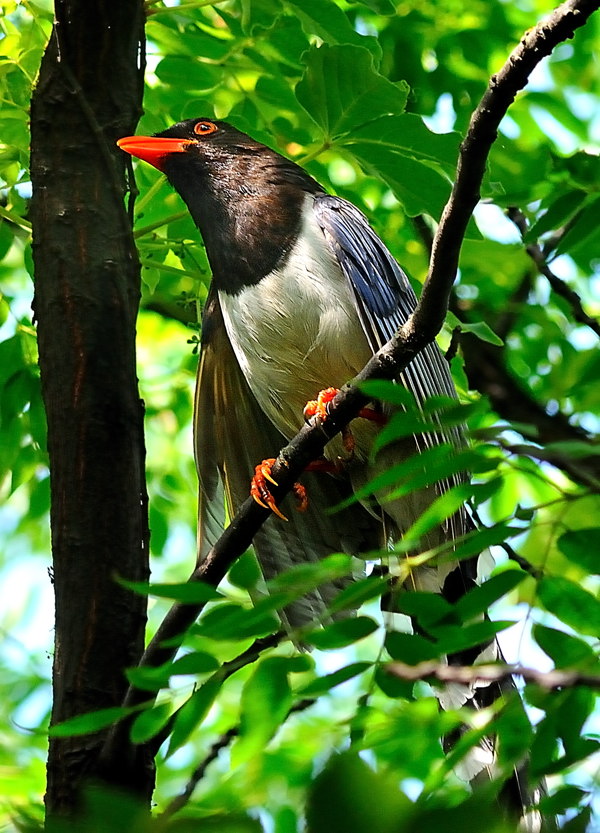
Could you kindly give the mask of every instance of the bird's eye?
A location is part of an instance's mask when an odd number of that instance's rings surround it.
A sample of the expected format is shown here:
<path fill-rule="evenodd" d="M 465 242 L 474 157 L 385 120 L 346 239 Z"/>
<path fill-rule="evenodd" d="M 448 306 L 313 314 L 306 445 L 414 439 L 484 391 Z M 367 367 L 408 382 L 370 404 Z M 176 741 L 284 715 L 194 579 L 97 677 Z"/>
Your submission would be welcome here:
<path fill-rule="evenodd" d="M 204 136 L 208 135 L 217 131 L 217 126 L 213 122 L 204 120 L 196 123 L 194 127 L 194 132 L 198 135 Z"/>

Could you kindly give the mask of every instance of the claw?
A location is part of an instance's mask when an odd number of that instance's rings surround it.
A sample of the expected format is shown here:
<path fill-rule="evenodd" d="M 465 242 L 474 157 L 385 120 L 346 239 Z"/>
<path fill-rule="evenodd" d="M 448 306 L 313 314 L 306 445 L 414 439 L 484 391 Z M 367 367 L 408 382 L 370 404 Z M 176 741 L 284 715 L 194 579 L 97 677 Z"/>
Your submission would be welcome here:
<path fill-rule="evenodd" d="M 349 455 L 350 460 L 354 456 L 355 446 L 355 439 L 349 426 L 346 426 L 342 429 L 341 434 L 343 446 L 345 450 Z"/>
<path fill-rule="evenodd" d="M 310 400 L 306 405 L 303 412 L 306 420 L 314 416 L 320 421 L 324 421 L 328 416 L 328 405 L 335 397 L 339 392 L 339 388 L 329 387 L 319 392 L 316 400 Z M 386 424 L 387 420 L 383 414 L 373 408 L 365 407 L 359 412 L 358 417 L 372 421 L 382 426 Z M 350 458 L 354 456 L 355 444 L 354 437 L 350 428 L 347 425 L 341 432 L 344 449 L 348 452 Z"/>
<path fill-rule="evenodd" d="M 268 508 L 275 514 L 283 520 L 288 521 L 278 508 L 272 495 L 267 485 L 267 481 L 275 485 L 278 485 L 271 473 L 271 467 L 275 462 L 275 458 L 269 458 L 264 460 L 255 467 L 255 472 L 251 482 L 250 494 L 255 501 L 264 508 Z"/>
<path fill-rule="evenodd" d="M 328 405 L 335 397 L 339 392 L 339 388 L 329 387 L 319 392 L 317 399 L 307 402 L 303 412 L 306 420 L 314 416 L 321 422 L 325 420 L 328 416 Z M 353 435 L 348 425 L 341 432 L 344 449 L 348 452 L 350 460 L 352 458 L 355 448 L 355 443 Z"/>
<path fill-rule="evenodd" d="M 313 416 L 317 416 L 318 420 L 324 420 L 328 415 L 327 406 L 335 397 L 339 392 L 339 388 L 329 387 L 319 392 L 316 400 L 310 400 L 306 405 L 304 409 L 304 416 L 307 420 Z"/>
<path fill-rule="evenodd" d="M 267 484 L 279 485 L 270 472 L 276 458 L 267 458 L 256 466 L 254 476 L 252 477 L 250 493 L 255 502 L 264 508 L 269 509 L 282 520 L 288 520 L 278 508 Z M 316 400 L 308 401 L 304 409 L 304 416 L 306 420 L 314 416 L 320 421 L 324 421 L 328 416 L 328 405 L 339 392 L 339 388 L 329 387 L 319 392 Z M 308 500 L 305 488 L 300 483 L 295 483 L 292 488 L 295 496 L 298 501 L 298 511 L 306 511 L 308 504 Z M 354 453 L 355 445 L 355 440 L 350 428 L 346 427 L 342 431 L 343 444 L 351 459 Z M 380 424 L 385 424 L 385 417 L 377 411 L 371 408 L 365 408 L 360 411 L 359 416 L 376 422 Z M 339 471 L 339 464 L 331 463 L 327 461 L 317 461 L 308 467 L 309 470 Z"/>
<path fill-rule="evenodd" d="M 267 481 L 276 486 L 278 485 L 277 481 L 272 477 L 271 468 L 275 462 L 275 458 L 269 458 L 264 460 L 255 467 L 255 472 L 251 482 L 250 495 L 261 507 L 269 509 L 282 520 L 287 521 L 287 517 L 279 510 L 267 484 Z M 304 486 L 295 482 L 292 488 L 294 494 L 299 502 L 297 509 L 302 512 L 306 511 L 308 504 L 308 498 Z"/>

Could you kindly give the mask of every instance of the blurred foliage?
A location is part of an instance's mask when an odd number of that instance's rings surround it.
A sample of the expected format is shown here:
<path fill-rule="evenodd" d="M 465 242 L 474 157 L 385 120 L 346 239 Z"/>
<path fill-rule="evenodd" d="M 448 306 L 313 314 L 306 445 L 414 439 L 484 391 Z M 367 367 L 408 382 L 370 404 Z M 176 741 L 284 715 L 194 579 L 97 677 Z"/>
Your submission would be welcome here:
<path fill-rule="evenodd" d="M 431 686 L 406 684 L 387 675 L 381 664 L 391 657 L 411 664 L 471 645 L 523 618 L 533 625 L 532 638 L 512 634 L 507 650 L 527 664 L 598 671 L 598 561 L 600 497 L 573 473 L 599 450 L 583 433 L 558 449 L 571 467 L 547 464 L 530 428 L 497 416 L 486 397 L 469 388 L 460 350 L 451 363 L 474 444 L 464 458 L 441 449 L 390 474 L 388 484 L 403 494 L 416 480 L 468 469 L 475 474 L 472 486 L 436 508 L 438 520 L 468 496 L 486 525 L 459 546 L 460 558 L 505 541 L 532 569 L 502 563 L 489 583 L 453 606 L 427 593 L 402 596 L 399 608 L 419 621 L 419 636 L 393 630 L 377 610 L 381 581 L 366 577 L 340 594 L 338 611 L 363 603 L 360 616 L 297 635 L 316 649 L 301 656 L 286 642 L 251 665 L 231 664 L 254 640 L 278 629 L 274 607 L 327 575 L 351 568 L 338 560 L 274 585 L 268 599 L 250 553 L 237 562 L 227 585 L 187 637 L 184 654 L 166 668 L 131 672 L 135 684 L 160 692 L 156 707 L 137 715 L 132 731 L 137 743 L 153 737 L 176 715 L 159 755 L 158 812 L 164 811 L 208 755 L 192 797 L 177 815 L 148 822 L 123 798 L 91 793 L 88 817 L 76 829 L 95 831 L 195 830 L 296 832 L 307 818 L 310 831 L 506 830 L 506 825 L 490 808 L 497 781 L 471 796 L 442 753 L 439 736 L 465 723 L 462 752 L 492 725 L 499 736 L 499 768 L 504 775 L 530 750 L 530 778 L 551 777 L 545 811 L 564 815 L 567 830 L 585 831 L 599 774 L 593 692 L 583 688 L 556 692 L 525 686 L 525 710 L 515 697 L 475 722 L 469 713 L 439 711 Z M 430 232 L 448 196 L 460 138 L 491 74 L 498 70 L 524 31 L 552 8 L 547 0 L 476 0 L 467 6 L 457 0 L 230 0 L 220 3 L 147 1 L 147 83 L 140 132 L 154 132 L 186 117 L 213 116 L 227 119 L 301 163 L 327 188 L 360 206 L 418 286 L 426 274 Z M 497 350 L 495 361 L 550 415 L 562 414 L 591 434 L 597 433 L 599 360 L 596 335 L 538 273 L 523 244 L 539 244 L 557 277 L 578 294 L 589 316 L 599 313 L 600 83 L 597 52 L 600 22 L 597 15 L 539 67 L 508 113 L 491 156 L 480 207 L 465 242 L 451 318 Z M 2 612 L 0 794 L 14 827 L 39 830 L 48 713 L 52 627 L 48 517 L 48 466 L 30 301 L 32 296 L 28 158 L 28 103 L 52 20 L 50 0 L 4 0 L 0 8 L 0 537 L 0 578 L 11 591 Z M 148 479 L 154 577 L 184 581 L 194 559 L 195 489 L 190 430 L 199 317 L 210 277 L 205 254 L 185 207 L 156 170 L 137 165 L 136 233 L 144 286 L 138 333 L 140 389 L 147 408 Z M 503 212 L 516 204 L 527 221 L 525 241 Z M 158 591 L 151 601 L 151 628 L 155 627 L 169 602 Z M 396 431 L 424 431 L 423 418 L 410 413 Z M 84 717 L 78 731 L 95 729 L 114 714 Z M 493 625 L 473 620 L 493 602 Z M 411 530 L 417 539 L 431 518 Z M 439 340 L 447 347 L 450 329 Z"/>

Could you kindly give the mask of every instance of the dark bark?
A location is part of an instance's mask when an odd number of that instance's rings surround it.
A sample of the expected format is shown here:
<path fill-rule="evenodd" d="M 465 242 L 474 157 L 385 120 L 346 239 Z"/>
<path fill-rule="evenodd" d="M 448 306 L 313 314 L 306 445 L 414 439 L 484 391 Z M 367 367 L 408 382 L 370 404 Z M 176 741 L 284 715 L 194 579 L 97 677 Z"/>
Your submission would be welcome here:
<path fill-rule="evenodd" d="M 51 515 L 56 617 L 52 723 L 122 702 L 126 687 L 124 668 L 136 664 L 143 650 L 147 600 L 118 586 L 116 575 L 142 581 L 148 578 L 148 526 L 144 466 L 143 405 L 138 396 L 135 360 L 135 325 L 140 293 L 139 264 L 124 204 L 126 159 L 115 148 L 115 139 L 133 132 L 141 111 L 143 84 L 143 3 L 139 0 L 56 0 L 56 21 L 42 64 L 31 107 L 31 160 L 35 282 L 34 309 L 38 327 L 42 391 L 47 414 L 51 480 Z M 49 815 L 74 812 L 81 788 L 88 778 L 98 777 L 97 760 L 104 732 L 82 737 L 50 740 L 46 804 Z M 121 757 L 121 767 L 102 776 L 148 799 L 153 787 L 152 763 L 131 752 Z"/>

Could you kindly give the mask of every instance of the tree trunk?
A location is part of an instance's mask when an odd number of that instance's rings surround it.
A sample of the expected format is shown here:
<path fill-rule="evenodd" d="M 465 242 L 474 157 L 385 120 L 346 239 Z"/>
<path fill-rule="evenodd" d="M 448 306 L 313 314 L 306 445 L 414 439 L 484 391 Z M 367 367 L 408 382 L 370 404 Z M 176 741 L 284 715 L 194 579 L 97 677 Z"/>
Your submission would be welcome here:
<path fill-rule="evenodd" d="M 124 669 L 136 663 L 143 649 L 147 601 L 116 584 L 117 575 L 140 581 L 148 578 L 148 527 L 144 464 L 143 405 L 138 396 L 135 357 L 135 325 L 140 293 L 139 264 L 124 204 L 126 157 L 115 148 L 116 138 L 133 133 L 141 111 L 143 84 L 143 1 L 135 0 L 56 0 L 55 25 L 42 64 L 31 107 L 32 146 L 31 151 L 33 248 L 35 271 L 34 309 L 38 327 L 42 390 L 47 416 L 51 479 L 51 516 L 56 615 L 52 724 L 101 708 L 119 705 L 126 688 Z M 49 815 L 74 812 L 82 784 L 98 774 L 97 758 L 106 733 L 85 736 L 50 740 L 46 804 Z M 149 800 L 153 786 L 152 762 L 130 750 L 117 771 L 102 776 Z"/>

